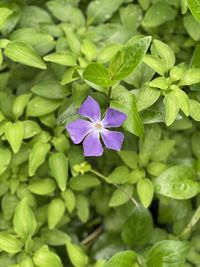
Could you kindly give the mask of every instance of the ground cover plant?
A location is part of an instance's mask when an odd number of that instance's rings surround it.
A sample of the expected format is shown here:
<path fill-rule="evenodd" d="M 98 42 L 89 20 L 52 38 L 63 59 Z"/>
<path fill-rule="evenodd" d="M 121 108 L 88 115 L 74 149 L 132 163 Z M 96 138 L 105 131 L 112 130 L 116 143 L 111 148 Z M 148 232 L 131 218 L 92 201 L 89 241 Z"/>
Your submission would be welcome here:
<path fill-rule="evenodd" d="M 0 197 L 1 201 L 0 218 L 0 267 L 185 267 L 200 266 L 200 126 L 200 0 L 93 0 L 0 0 Z"/>

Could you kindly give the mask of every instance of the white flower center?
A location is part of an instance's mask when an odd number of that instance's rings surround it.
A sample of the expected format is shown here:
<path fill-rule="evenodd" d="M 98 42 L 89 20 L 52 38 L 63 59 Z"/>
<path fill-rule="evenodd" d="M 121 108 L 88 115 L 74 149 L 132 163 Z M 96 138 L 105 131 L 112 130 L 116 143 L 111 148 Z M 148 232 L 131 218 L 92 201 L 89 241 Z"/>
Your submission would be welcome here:
<path fill-rule="evenodd" d="M 103 130 L 103 125 L 102 124 L 98 122 L 99 123 L 95 123 L 94 126 L 94 130 L 97 132 L 102 132 Z"/>

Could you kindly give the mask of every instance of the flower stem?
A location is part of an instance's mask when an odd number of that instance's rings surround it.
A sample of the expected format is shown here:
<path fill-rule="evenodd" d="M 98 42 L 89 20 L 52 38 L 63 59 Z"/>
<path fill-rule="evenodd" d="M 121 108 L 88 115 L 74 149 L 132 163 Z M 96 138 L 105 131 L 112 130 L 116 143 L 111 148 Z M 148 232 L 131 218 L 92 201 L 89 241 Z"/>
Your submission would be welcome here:
<path fill-rule="evenodd" d="M 109 86 L 108 89 L 108 103 L 110 106 L 110 102 L 112 91 L 112 86 Z"/>
<path fill-rule="evenodd" d="M 183 236 L 188 233 L 192 231 L 192 228 L 196 225 L 200 218 L 200 206 L 199 206 L 192 217 L 190 221 L 187 225 L 185 229 L 181 232 L 180 236 Z"/>
<path fill-rule="evenodd" d="M 135 199 L 124 190 L 118 185 L 116 184 L 111 184 L 122 192 L 127 196 L 128 196 L 129 200 L 131 200 L 133 202 L 134 206 L 139 207 L 139 205 Z M 107 182 L 107 178 L 103 175 L 97 171 L 92 169 L 90 169 L 90 173 L 91 172 L 100 178 Z"/>

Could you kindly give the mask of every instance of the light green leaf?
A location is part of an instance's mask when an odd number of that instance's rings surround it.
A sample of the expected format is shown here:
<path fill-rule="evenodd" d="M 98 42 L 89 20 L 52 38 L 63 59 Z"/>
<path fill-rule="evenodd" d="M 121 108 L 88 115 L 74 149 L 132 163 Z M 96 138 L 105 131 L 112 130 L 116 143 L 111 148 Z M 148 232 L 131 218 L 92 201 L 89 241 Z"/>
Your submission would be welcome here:
<path fill-rule="evenodd" d="M 7 122 L 4 128 L 4 130 L 6 138 L 10 145 L 14 153 L 17 153 L 19 150 L 22 144 L 22 142 L 24 135 L 24 127 L 23 122 L 19 121 L 15 123 Z"/>
<path fill-rule="evenodd" d="M 65 203 L 65 205 L 69 213 L 72 213 L 73 209 L 74 211 L 76 199 L 75 195 L 72 190 L 68 189 L 66 190 L 65 191 L 61 193 L 61 195 Z"/>
<path fill-rule="evenodd" d="M 189 242 L 170 240 L 164 240 L 155 244 L 151 250 L 150 251 L 148 257 L 147 265 L 148 267 L 152 267 L 159 266 L 159 267 L 164 266 L 169 266 L 177 267 L 184 266 L 186 255 L 190 248 L 190 244 Z"/>
<path fill-rule="evenodd" d="M 83 40 L 83 42 L 81 46 L 81 51 L 85 56 L 88 61 L 92 61 L 96 58 L 97 54 L 97 49 L 95 44 L 89 40 L 88 39 L 84 39 L 86 40 Z"/>
<path fill-rule="evenodd" d="M 90 2 L 88 6 L 86 11 L 87 17 L 87 24 L 98 24 L 103 22 L 109 19 L 112 15 L 119 7 L 124 1 L 125 0 L 112 0 L 112 2 L 108 2 L 107 0 L 102 0 L 100 1 L 96 0 L 91 2 Z"/>
<path fill-rule="evenodd" d="M 61 105 L 62 101 L 63 100 L 58 100 L 48 99 L 38 96 L 36 96 L 30 101 L 27 107 L 27 114 L 28 116 L 37 117 L 45 115 L 50 113 L 54 111 Z"/>
<path fill-rule="evenodd" d="M 48 207 L 47 214 L 48 225 L 49 229 L 54 229 L 57 224 L 59 223 L 63 216 L 65 212 L 65 205 L 61 198 L 55 198 L 49 203 Z"/>
<path fill-rule="evenodd" d="M 183 19 L 183 23 L 186 30 L 190 37 L 196 41 L 198 41 L 200 38 L 200 23 L 195 19 L 194 18 L 191 14 L 184 16 Z"/>
<path fill-rule="evenodd" d="M 14 102 L 13 100 L 12 111 L 13 113 L 16 119 L 17 119 L 23 114 L 24 110 L 28 103 L 31 97 L 31 93 L 24 93 L 26 94 L 21 94 L 15 98 Z"/>
<path fill-rule="evenodd" d="M 70 52 L 64 51 L 59 51 L 48 55 L 43 58 L 46 61 L 55 63 L 66 66 L 75 66 L 77 65 L 76 61 L 76 57 Z"/>
<path fill-rule="evenodd" d="M 200 103 L 198 101 L 191 99 L 189 100 L 190 108 L 190 116 L 196 121 L 200 121 Z"/>
<path fill-rule="evenodd" d="M 132 196 L 133 192 L 133 188 L 132 186 L 127 184 L 128 185 L 124 185 L 119 188 L 121 189 L 116 189 L 113 193 L 109 202 L 109 206 L 112 207 L 114 207 L 122 205 L 128 201 Z"/>
<path fill-rule="evenodd" d="M 127 167 L 125 166 L 119 166 L 112 171 L 112 172 L 106 179 L 108 183 L 117 184 L 123 184 L 128 182 L 129 180 L 129 171 Z"/>
<path fill-rule="evenodd" d="M 155 191 L 159 194 L 172 198 L 177 199 L 189 199 L 195 196 L 198 192 L 198 184 L 195 180 L 194 182 L 195 175 L 194 171 L 191 167 L 183 165 L 179 165 L 171 167 L 165 171 L 158 177 L 154 180 Z"/>
<path fill-rule="evenodd" d="M 8 18 L 13 12 L 12 10 L 5 7 L 0 7 L 0 28 L 2 27 Z"/>
<path fill-rule="evenodd" d="M 141 111 L 151 106 L 157 101 L 160 96 L 160 92 L 159 90 L 155 88 L 151 88 L 150 86 L 143 86 L 145 87 L 141 88 L 136 96 L 136 100 L 138 111 Z"/>
<path fill-rule="evenodd" d="M 19 203 L 16 208 L 13 221 L 14 229 L 15 231 L 21 238 L 25 240 L 33 235 L 36 229 L 37 224 L 36 221 L 35 217 L 28 203 L 27 204 L 28 200 L 27 198 L 23 198 Z"/>
<path fill-rule="evenodd" d="M 60 259 L 57 254 L 49 250 L 50 249 L 46 246 L 44 246 L 37 250 L 33 256 L 33 261 L 36 266 L 41 267 L 63 267 L 63 265 Z"/>
<path fill-rule="evenodd" d="M 137 186 L 137 192 L 141 202 L 145 208 L 148 208 L 150 205 L 153 199 L 154 193 L 154 188 L 153 184 L 150 179 L 145 178 L 138 181 Z"/>
<path fill-rule="evenodd" d="M 21 251 L 22 249 L 23 243 L 19 240 L 13 235 L 9 234 L 5 232 L 0 232 L 0 249 L 7 252 L 8 253 L 17 253 Z"/>
<path fill-rule="evenodd" d="M 133 72 L 136 68 L 141 62 L 143 58 L 147 51 L 151 41 L 151 38 L 152 37 L 148 36 L 143 38 L 137 39 L 139 38 L 134 38 L 128 41 L 124 48 L 117 52 L 116 56 L 113 58 L 110 64 L 109 68 L 112 78 L 117 80 L 121 80 L 123 79 Z"/>
<path fill-rule="evenodd" d="M 124 252 L 119 252 L 116 254 L 106 262 L 103 266 L 104 267 L 133 267 L 137 260 L 137 256 L 135 252 L 131 251 L 122 251 Z"/>
<path fill-rule="evenodd" d="M 188 95 L 182 90 L 178 88 L 177 88 L 172 92 L 174 93 L 179 104 L 180 108 L 184 113 L 187 116 L 189 116 L 190 111 L 190 107 Z"/>
<path fill-rule="evenodd" d="M 174 66 L 175 62 L 175 55 L 173 51 L 169 46 L 162 42 L 158 40 L 154 40 L 153 43 L 158 54 L 161 59 L 165 62 L 166 68 L 168 70 L 172 68 Z"/>
<path fill-rule="evenodd" d="M 56 184 L 55 183 L 52 179 L 48 178 L 44 178 L 40 179 L 39 178 L 35 178 L 31 180 L 28 186 L 28 189 L 33 193 L 39 195 L 48 195 L 54 192 L 56 188 Z"/>
<path fill-rule="evenodd" d="M 200 82 L 200 69 L 188 69 L 190 70 L 186 71 L 184 75 L 181 79 L 179 83 L 179 86 L 187 86 Z"/>
<path fill-rule="evenodd" d="M 46 69 L 46 65 L 45 64 L 35 50 L 28 44 L 24 42 L 16 41 L 13 41 L 9 42 L 5 49 L 4 54 L 9 58 L 15 62 L 17 62 L 33 67 L 41 69 Z"/>
<path fill-rule="evenodd" d="M 172 92 L 165 94 L 164 102 L 165 108 L 165 121 L 167 126 L 169 126 L 176 120 L 179 110 L 180 106 L 174 93 Z"/>
<path fill-rule="evenodd" d="M 68 158 L 66 158 L 65 154 L 60 152 L 56 152 L 52 154 L 49 159 L 49 165 L 51 172 L 57 183 L 59 188 L 62 190 L 60 191 L 65 191 L 67 185 L 68 175 Z"/>
<path fill-rule="evenodd" d="M 174 19 L 176 15 L 176 10 L 170 6 L 170 5 L 165 2 L 160 2 L 153 4 L 147 11 L 142 22 L 142 26 L 145 27 L 156 27 L 169 21 Z"/>
<path fill-rule="evenodd" d="M 77 215 L 79 218 L 83 223 L 87 222 L 87 221 L 89 217 L 89 205 L 88 198 L 86 196 L 79 194 L 77 195 L 76 196 L 76 203 Z"/>
<path fill-rule="evenodd" d="M 100 181 L 94 176 L 89 174 L 83 174 L 85 175 L 80 175 L 72 178 L 70 179 L 69 186 L 72 190 L 77 191 L 84 191 L 93 187 L 99 186 L 100 185 Z"/>
<path fill-rule="evenodd" d="M 88 256 L 84 253 L 83 249 L 79 246 L 70 242 L 67 242 L 66 245 L 67 252 L 70 260 L 74 267 L 78 267 L 78 266 L 82 267 L 86 267 L 88 264 Z"/>
<path fill-rule="evenodd" d="M 164 75 L 167 70 L 165 64 L 164 60 L 151 55 L 145 55 L 145 56 L 143 60 L 145 64 L 146 64 L 156 72 L 160 74 L 160 75 Z"/>
<path fill-rule="evenodd" d="M 119 151 L 118 154 L 121 158 L 124 163 L 130 168 L 133 169 L 137 168 L 138 162 L 138 154 L 136 152 L 129 150 L 121 150 L 123 151 Z"/>
<path fill-rule="evenodd" d="M 107 87 L 108 87 L 116 83 L 116 81 L 110 79 L 110 77 L 108 69 L 101 63 L 90 63 L 85 69 L 83 73 L 83 77 L 84 79 L 89 81 L 100 86 Z"/>
<path fill-rule="evenodd" d="M 8 167 L 9 163 L 10 163 L 12 154 L 10 150 L 8 149 L 6 149 L 0 148 L 0 175 L 5 172 L 5 171 Z"/>
<path fill-rule="evenodd" d="M 113 108 L 125 113 L 127 116 L 127 118 L 123 124 L 123 126 L 127 131 L 140 137 L 142 137 L 144 131 L 142 121 L 137 110 L 135 96 L 122 86 L 118 86 L 113 89 L 112 94 L 113 102 L 112 100 L 110 106 Z"/>
<path fill-rule="evenodd" d="M 50 145 L 44 142 L 40 141 L 41 142 L 36 143 L 33 147 L 30 153 L 29 158 L 29 176 L 33 176 L 38 168 L 45 160 L 47 154 L 51 147 Z"/>
<path fill-rule="evenodd" d="M 141 207 L 133 209 L 133 213 L 127 220 L 123 226 L 122 233 L 122 238 L 124 242 L 127 246 L 135 246 L 133 245 L 140 246 L 145 245 L 150 240 L 153 228 L 153 221 L 151 215 L 151 214 L 148 210 Z"/>
<path fill-rule="evenodd" d="M 44 228 L 41 233 L 41 236 L 43 240 L 44 240 L 46 244 L 53 246 L 60 246 L 64 245 L 69 241 L 71 240 L 70 236 L 63 231 L 56 229 L 49 230 L 48 228 Z"/>
<path fill-rule="evenodd" d="M 40 96 L 51 99 L 62 99 L 66 97 L 69 93 L 69 90 L 65 88 L 66 87 L 60 85 L 60 83 L 54 80 L 49 80 L 47 81 L 43 81 L 39 83 L 38 83 L 31 88 L 31 91 L 37 95 Z"/>
<path fill-rule="evenodd" d="M 199 22 L 200 22 L 200 4 L 199 0 L 186 0 L 190 10 L 195 19 Z"/>

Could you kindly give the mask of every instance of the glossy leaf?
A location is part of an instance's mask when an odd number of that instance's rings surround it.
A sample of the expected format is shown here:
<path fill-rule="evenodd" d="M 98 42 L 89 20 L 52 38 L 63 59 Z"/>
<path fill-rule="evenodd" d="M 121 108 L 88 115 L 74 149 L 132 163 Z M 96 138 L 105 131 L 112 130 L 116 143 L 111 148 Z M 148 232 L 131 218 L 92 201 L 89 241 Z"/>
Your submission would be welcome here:
<path fill-rule="evenodd" d="M 195 19 L 199 22 L 200 22 L 200 2 L 197 0 L 186 0 L 190 10 Z"/>

